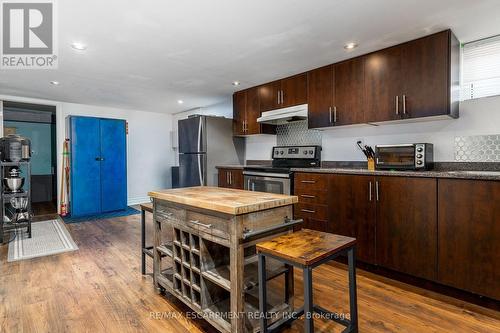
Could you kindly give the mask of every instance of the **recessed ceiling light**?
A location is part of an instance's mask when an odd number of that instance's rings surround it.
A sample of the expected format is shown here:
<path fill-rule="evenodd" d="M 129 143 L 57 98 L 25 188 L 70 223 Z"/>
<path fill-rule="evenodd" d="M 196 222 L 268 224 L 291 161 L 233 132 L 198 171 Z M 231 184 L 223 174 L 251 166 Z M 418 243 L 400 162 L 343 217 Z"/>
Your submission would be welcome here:
<path fill-rule="evenodd" d="M 50 81 L 50 84 L 58 86 L 56 85 L 60 85 L 60 82 L 58 81 Z"/>
<path fill-rule="evenodd" d="M 232 84 L 234 86 L 239 86 L 240 84 L 240 82 L 238 81 L 233 81 Z"/>
<path fill-rule="evenodd" d="M 84 44 L 79 42 L 73 42 L 71 45 L 72 48 L 76 50 L 82 51 L 87 49 L 87 45 Z"/>
<path fill-rule="evenodd" d="M 178 104 L 182 104 L 185 102 L 182 100 L 178 100 L 177 102 Z"/>
<path fill-rule="evenodd" d="M 347 50 L 351 50 L 357 47 L 358 45 L 358 44 L 354 42 L 350 42 L 348 43 L 343 47 Z"/>

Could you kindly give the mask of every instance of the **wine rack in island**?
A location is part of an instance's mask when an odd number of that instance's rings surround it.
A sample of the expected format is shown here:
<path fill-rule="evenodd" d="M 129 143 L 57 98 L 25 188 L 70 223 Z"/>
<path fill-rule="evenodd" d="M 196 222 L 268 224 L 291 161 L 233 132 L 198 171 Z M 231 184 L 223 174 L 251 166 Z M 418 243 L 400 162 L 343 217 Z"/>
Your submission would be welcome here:
<path fill-rule="evenodd" d="M 222 332 L 259 332 L 258 267 L 255 244 L 261 241 L 292 230 L 294 223 L 290 223 L 286 216 L 292 216 L 291 206 L 282 207 L 272 210 L 239 216 L 234 216 L 192 211 L 185 207 L 174 205 L 154 199 L 155 232 L 154 275 L 155 284 L 160 292 L 167 291 L 176 297 Z M 269 310 L 275 314 L 283 314 L 293 310 L 293 268 L 273 260 L 269 259 L 266 265 L 268 281 L 272 280 L 276 287 L 271 288 L 267 300 Z"/>

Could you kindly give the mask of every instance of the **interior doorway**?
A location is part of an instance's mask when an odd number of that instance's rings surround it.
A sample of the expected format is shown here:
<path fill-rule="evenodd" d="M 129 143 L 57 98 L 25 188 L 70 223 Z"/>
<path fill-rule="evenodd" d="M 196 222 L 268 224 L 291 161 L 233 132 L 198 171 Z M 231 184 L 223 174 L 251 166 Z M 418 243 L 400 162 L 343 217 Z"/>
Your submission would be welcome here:
<path fill-rule="evenodd" d="M 3 101 L 3 122 L 4 136 L 11 134 L 16 134 L 30 139 L 32 152 L 31 163 L 31 179 L 28 180 L 31 184 L 32 211 L 36 219 L 57 214 L 57 154 L 56 131 L 56 108 L 55 106 Z"/>

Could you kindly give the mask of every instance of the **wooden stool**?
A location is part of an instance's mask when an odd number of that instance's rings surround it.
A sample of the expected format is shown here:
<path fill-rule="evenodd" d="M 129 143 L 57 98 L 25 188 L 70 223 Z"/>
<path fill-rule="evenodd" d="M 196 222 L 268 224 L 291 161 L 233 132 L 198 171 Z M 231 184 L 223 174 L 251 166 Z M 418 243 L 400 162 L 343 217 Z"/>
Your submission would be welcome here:
<path fill-rule="evenodd" d="M 141 246 L 142 268 L 142 274 L 145 275 L 146 273 L 146 255 L 152 258 L 153 258 L 153 246 L 146 246 L 146 237 L 145 232 L 146 234 L 145 221 L 145 213 L 146 211 L 151 213 L 152 215 L 153 211 L 153 208 L 152 203 L 148 203 L 144 204 L 140 204 L 141 214 Z"/>
<path fill-rule="evenodd" d="M 304 332 L 314 332 L 313 311 L 347 327 L 343 332 L 358 332 L 357 307 L 355 261 L 355 248 L 356 240 L 353 238 L 305 229 L 297 232 L 281 236 L 268 241 L 257 244 L 259 277 L 259 292 L 260 328 L 262 333 L 273 332 L 297 319 L 303 314 L 305 319 Z M 268 327 L 267 322 L 267 303 L 266 272 L 265 265 L 267 256 L 290 265 L 302 268 L 304 283 L 304 306 L 286 317 Z M 347 253 L 348 258 L 349 272 L 350 320 L 340 318 L 338 314 L 329 311 L 313 303 L 312 269 L 335 258 L 339 255 Z"/>

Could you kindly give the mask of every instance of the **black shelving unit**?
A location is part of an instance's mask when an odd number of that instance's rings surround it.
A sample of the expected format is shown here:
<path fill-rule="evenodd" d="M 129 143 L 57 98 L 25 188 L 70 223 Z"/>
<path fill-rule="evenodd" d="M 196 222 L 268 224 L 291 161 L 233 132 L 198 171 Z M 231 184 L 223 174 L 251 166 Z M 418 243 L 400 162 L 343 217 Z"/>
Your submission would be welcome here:
<path fill-rule="evenodd" d="M 32 235 L 31 232 L 32 212 L 31 203 L 31 166 L 30 161 L 8 162 L 0 162 L 0 173 L 1 177 L 0 182 L 1 204 L 0 211 L 0 243 L 4 243 L 4 238 L 5 232 L 16 229 L 25 228 L 30 239 Z M 19 223 L 7 222 L 4 221 L 5 211 L 5 205 L 10 203 L 11 198 L 18 198 L 20 197 L 27 198 L 28 202 L 27 206 L 28 216 L 28 221 Z M 23 186 L 23 191 L 19 192 L 9 192 L 7 188 L 4 186 L 3 179 L 6 175 L 7 168 L 13 167 L 17 167 L 21 168 L 21 166 L 26 166 L 25 182 Z"/>

